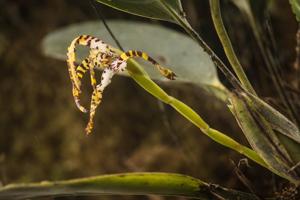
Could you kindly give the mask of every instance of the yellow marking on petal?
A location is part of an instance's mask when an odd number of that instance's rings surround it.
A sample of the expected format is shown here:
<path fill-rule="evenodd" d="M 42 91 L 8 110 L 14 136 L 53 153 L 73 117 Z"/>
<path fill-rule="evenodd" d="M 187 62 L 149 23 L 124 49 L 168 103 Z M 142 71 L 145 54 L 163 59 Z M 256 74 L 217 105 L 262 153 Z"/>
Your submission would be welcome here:
<path fill-rule="evenodd" d="M 73 96 L 77 97 L 78 95 L 79 97 L 79 91 L 77 89 L 73 88 Z"/>
<path fill-rule="evenodd" d="M 90 111 L 90 116 L 89 121 L 85 130 L 86 132 L 86 134 L 90 134 L 93 128 L 94 122 L 93 122 L 96 111 L 96 109 L 101 102 L 102 95 L 103 94 L 96 90 L 95 89 L 92 95 Z"/>
<path fill-rule="evenodd" d="M 142 58 L 146 60 L 148 60 L 149 56 L 145 53 L 143 51 L 142 56 Z"/>
<path fill-rule="evenodd" d="M 120 56 L 123 60 L 127 60 L 128 58 L 128 56 L 124 53 L 123 52 Z"/>
<path fill-rule="evenodd" d="M 78 65 L 77 70 L 82 72 L 85 73 L 86 71 L 86 69 L 85 69 L 80 66 L 79 67 Z"/>
<path fill-rule="evenodd" d="M 83 62 L 82 65 L 85 69 L 89 69 L 89 64 L 85 62 Z"/>
<path fill-rule="evenodd" d="M 94 78 L 91 79 L 91 84 L 94 85 L 96 84 L 96 79 Z"/>
<path fill-rule="evenodd" d="M 129 50 L 130 57 L 134 56 L 133 55 L 133 51 L 131 50 Z"/>

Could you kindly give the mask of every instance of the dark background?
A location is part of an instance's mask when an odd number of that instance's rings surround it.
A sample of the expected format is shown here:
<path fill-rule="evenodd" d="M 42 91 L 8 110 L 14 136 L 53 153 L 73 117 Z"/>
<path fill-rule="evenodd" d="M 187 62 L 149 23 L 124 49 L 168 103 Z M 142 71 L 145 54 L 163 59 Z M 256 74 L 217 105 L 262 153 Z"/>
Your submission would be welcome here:
<path fill-rule="evenodd" d="M 78 111 L 73 101 L 66 63 L 42 56 L 41 43 L 44 36 L 55 29 L 74 23 L 97 19 L 101 22 L 89 1 L 77 0 L 10 0 L 0 0 L 0 135 L 0 183 L 4 185 L 12 183 L 67 179 L 104 174 L 139 171 L 154 171 L 184 173 L 208 182 L 216 183 L 224 186 L 247 191 L 234 172 L 236 164 L 242 156 L 212 141 L 167 105 L 164 112 L 159 107 L 158 101 L 128 78 L 122 77 L 115 78 L 112 85 L 106 92 L 104 100 L 96 116 L 94 134 L 87 136 L 83 133 L 88 118 Z M 269 75 L 263 65 L 257 46 L 246 21 L 235 7 L 226 0 L 222 6 L 224 19 L 238 55 L 258 93 L 281 108 L 281 104 L 271 83 Z M 248 145 L 225 104 L 203 90 L 191 85 L 183 85 L 179 87 L 170 86 L 161 86 L 169 93 L 194 108 L 211 126 L 228 134 L 242 143 Z M 285 81 L 292 85 L 295 81 L 294 59 L 295 37 L 297 25 L 289 7 L 288 1 L 280 0 L 269 11 L 278 51 L 277 55 L 282 65 Z M 208 1 L 183 1 L 184 9 L 191 24 L 226 63 L 222 50 L 211 23 Z M 250 161 L 251 168 L 241 167 L 243 171 L 259 194 L 267 195 L 272 193 L 281 180 Z M 159 23 L 182 32 L 178 27 L 168 23 L 145 19 L 120 12 L 101 5 L 99 9 L 109 20 L 122 18 Z M 63 199 L 106 199 L 110 196 L 100 197 L 69 197 Z M 163 199 L 163 197 L 146 196 L 141 199 Z M 263 13 L 264 4 L 258 6 L 257 12 Z M 135 197 L 117 197 L 125 199 L 134 199 Z M 165 123 L 168 118 L 170 127 Z M 229 84 L 220 76 L 224 83 Z"/>

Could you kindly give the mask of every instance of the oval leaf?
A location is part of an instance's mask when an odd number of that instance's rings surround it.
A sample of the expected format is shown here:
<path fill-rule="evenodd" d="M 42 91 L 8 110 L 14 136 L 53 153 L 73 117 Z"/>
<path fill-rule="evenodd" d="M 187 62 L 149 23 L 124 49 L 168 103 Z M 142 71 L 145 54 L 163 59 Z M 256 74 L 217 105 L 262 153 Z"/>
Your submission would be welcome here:
<path fill-rule="evenodd" d="M 122 11 L 132 14 L 144 17 L 155 19 L 164 20 L 176 23 L 176 22 L 172 16 L 169 12 L 161 2 L 161 0 L 120 0 L 116 1 L 106 0 L 95 0 L 98 2 L 119 10 Z M 180 15 L 182 12 L 182 8 L 180 0 L 164 0 L 164 3 L 171 8 Z"/>
<path fill-rule="evenodd" d="M 161 64 L 171 68 L 176 74 L 178 76 L 176 81 L 187 82 L 202 86 L 210 86 L 223 90 L 224 86 L 220 82 L 218 78 L 216 69 L 209 56 L 191 39 L 185 35 L 164 27 L 157 25 L 128 21 L 112 20 L 114 21 L 107 21 L 125 50 L 129 50 L 133 49 L 138 50 L 145 51 L 154 58 Z M 45 54 L 52 57 L 65 60 L 67 47 L 74 38 L 82 34 L 89 34 L 100 38 L 108 44 L 113 45 L 114 43 L 111 37 L 102 24 L 97 21 L 75 24 L 53 32 L 46 36 L 43 42 L 43 49 Z M 146 69 L 152 79 L 157 80 L 164 80 L 151 65 L 143 62 L 143 65 L 150 66 Z M 82 52 L 78 51 L 79 57 L 84 57 Z"/>

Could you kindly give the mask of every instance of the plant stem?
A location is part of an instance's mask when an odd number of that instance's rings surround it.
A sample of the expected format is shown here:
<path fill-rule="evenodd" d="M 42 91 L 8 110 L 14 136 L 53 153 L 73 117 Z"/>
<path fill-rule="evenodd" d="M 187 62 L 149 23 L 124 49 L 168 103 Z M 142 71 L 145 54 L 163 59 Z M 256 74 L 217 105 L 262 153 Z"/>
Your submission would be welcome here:
<path fill-rule="evenodd" d="M 231 65 L 237 76 L 241 82 L 241 83 L 247 91 L 253 94 L 256 94 L 241 65 L 235 53 L 230 40 L 223 23 L 221 14 L 220 5 L 220 1 L 218 0 L 210 0 L 210 6 L 211 14 L 215 28 L 223 47 L 225 53 Z"/>
<path fill-rule="evenodd" d="M 191 108 L 182 102 L 171 96 L 170 96 L 151 80 L 139 66 L 134 60 L 129 60 L 127 68 L 128 72 L 133 79 L 143 88 L 158 99 L 171 106 L 189 121 L 199 128 L 202 132 L 215 141 L 220 144 L 225 146 L 238 152 L 259 164 L 264 167 L 272 171 L 272 170 L 256 152 L 249 148 L 239 143 L 231 138 L 225 134 L 212 128 Z"/>

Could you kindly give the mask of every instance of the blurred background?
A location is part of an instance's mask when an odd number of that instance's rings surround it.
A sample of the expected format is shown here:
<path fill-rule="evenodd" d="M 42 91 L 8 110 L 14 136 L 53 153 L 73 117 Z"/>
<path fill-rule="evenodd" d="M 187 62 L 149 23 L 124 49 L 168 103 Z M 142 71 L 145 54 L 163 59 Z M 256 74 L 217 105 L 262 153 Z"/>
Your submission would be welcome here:
<path fill-rule="evenodd" d="M 103 103 L 96 114 L 94 133 L 86 137 L 84 130 L 88 118 L 77 110 L 73 101 L 66 62 L 56 60 L 43 56 L 40 43 L 45 35 L 57 29 L 74 23 L 97 19 L 102 23 L 89 1 L 77 0 L 38 0 L 0 0 L 0 62 L 1 66 L 0 85 L 0 184 L 5 185 L 10 183 L 31 182 L 46 180 L 57 180 L 124 172 L 152 171 L 181 173 L 193 176 L 205 181 L 247 191 L 235 173 L 235 168 L 242 156 L 213 142 L 171 108 L 167 106 L 162 107 L 157 100 L 141 88 L 132 79 L 118 76 L 106 92 Z M 264 66 L 255 41 L 247 23 L 238 10 L 228 1 L 223 1 L 223 15 L 228 31 L 242 63 L 250 79 L 260 95 L 280 109 L 281 104 Z M 170 85 L 160 85 L 171 95 L 181 100 L 194 109 L 213 127 L 224 132 L 244 144 L 248 145 L 234 119 L 227 109 L 226 104 L 201 88 L 187 84 L 174 87 Z M 286 83 L 293 83 L 295 72 L 293 65 L 295 58 L 295 34 L 297 30 L 297 25 L 287 0 L 278 0 L 268 7 L 268 15 L 264 15 L 267 7 L 266 2 L 257 3 L 257 10 L 263 20 L 268 16 L 273 28 L 277 46 L 278 55 Z M 226 63 L 223 52 L 213 28 L 209 11 L 208 1 L 187 0 L 182 2 L 188 19 L 203 38 Z M 242 171 L 249 179 L 258 193 L 266 195 L 273 192 L 278 179 L 262 168 L 251 162 L 249 167 L 242 167 Z M 159 24 L 183 32 L 176 26 L 168 23 L 136 17 L 101 5 L 97 7 L 107 19 L 123 19 L 143 21 Z M 80 197 L 72 196 L 63 198 L 44 198 L 52 199 L 165 199 L 165 197 L 146 196 L 144 197 L 118 196 Z M 226 82 L 220 74 L 220 78 L 226 86 Z M 263 181 L 259 176 L 266 177 Z"/>

